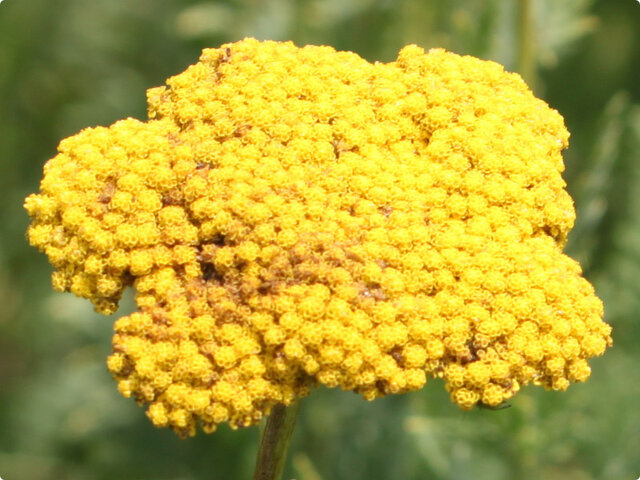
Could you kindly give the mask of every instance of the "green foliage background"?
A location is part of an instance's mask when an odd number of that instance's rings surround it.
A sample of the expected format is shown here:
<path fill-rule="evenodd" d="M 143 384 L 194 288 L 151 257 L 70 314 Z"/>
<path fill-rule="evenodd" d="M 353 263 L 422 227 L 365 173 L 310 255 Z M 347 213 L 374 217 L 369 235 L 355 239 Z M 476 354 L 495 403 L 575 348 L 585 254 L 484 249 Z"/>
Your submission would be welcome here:
<path fill-rule="evenodd" d="M 614 327 L 615 346 L 602 358 L 594 360 L 591 380 L 560 393 L 527 387 L 513 399 L 511 408 L 498 411 L 476 410 L 464 413 L 450 403 L 440 381 L 432 381 L 423 391 L 365 403 L 357 395 L 321 389 L 303 402 L 286 476 L 300 480 L 335 479 L 636 479 L 640 473 L 640 209 L 640 65 L 640 4 L 633 0 L 486 0 L 348 0 L 136 0 L 83 1 L 79 0 L 7 0 L 0 5 L 0 476 L 6 480 L 92 479 L 161 480 L 250 478 L 259 430 L 221 431 L 186 441 L 178 440 L 171 431 L 154 429 L 134 402 L 120 397 L 105 367 L 113 318 L 100 318 L 86 301 L 51 291 L 46 258 L 27 246 L 24 235 L 28 220 L 21 206 L 24 196 L 36 190 L 44 162 L 54 155 L 58 140 L 87 126 L 106 125 L 126 116 L 145 117 L 145 91 L 196 61 L 201 48 L 249 36 L 332 46 L 357 52 L 369 60 L 392 61 L 401 46 L 414 42 L 426 48 L 437 46 L 502 62 L 508 69 L 526 71 L 537 95 L 562 112 L 572 134 L 571 147 L 566 153 L 566 179 L 578 209 L 578 221 L 567 249 L 580 260 L 606 306 L 607 319 Z M 523 29 L 532 31 L 531 63 L 519 47 Z M 518 7 L 529 2 L 534 15 L 520 23 Z M 121 308 L 119 316 L 133 309 L 131 298 Z"/>

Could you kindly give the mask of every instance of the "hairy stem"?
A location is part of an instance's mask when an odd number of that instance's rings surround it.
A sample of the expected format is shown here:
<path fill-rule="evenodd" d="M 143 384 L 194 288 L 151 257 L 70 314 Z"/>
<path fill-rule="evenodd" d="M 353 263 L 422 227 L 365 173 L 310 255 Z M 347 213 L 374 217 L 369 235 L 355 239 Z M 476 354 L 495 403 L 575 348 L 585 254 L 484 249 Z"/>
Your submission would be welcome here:
<path fill-rule="evenodd" d="M 272 410 L 261 433 L 261 436 L 254 475 L 254 480 L 280 480 L 284 467 L 288 448 L 295 425 L 297 413 L 299 409 L 299 399 L 287 407 L 278 403 Z"/>

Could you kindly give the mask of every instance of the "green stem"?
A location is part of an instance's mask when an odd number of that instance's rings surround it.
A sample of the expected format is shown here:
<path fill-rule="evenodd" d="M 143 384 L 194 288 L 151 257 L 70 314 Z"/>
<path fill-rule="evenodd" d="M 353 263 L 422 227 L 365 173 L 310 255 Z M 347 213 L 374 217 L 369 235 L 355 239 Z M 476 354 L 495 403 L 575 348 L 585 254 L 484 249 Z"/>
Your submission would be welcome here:
<path fill-rule="evenodd" d="M 282 475 L 286 459 L 286 455 L 295 425 L 297 413 L 299 409 L 299 400 L 296 400 L 294 403 L 287 407 L 281 404 L 274 406 L 270 414 L 267 418 L 261 436 L 254 475 L 254 480 L 280 480 Z"/>
<path fill-rule="evenodd" d="M 518 0 L 517 12 L 518 20 L 518 60 L 517 58 L 518 71 L 527 83 L 531 89 L 535 91 L 537 81 L 536 68 L 535 43 L 536 43 L 535 34 L 535 26 L 533 10 L 533 4 L 534 0 Z"/>

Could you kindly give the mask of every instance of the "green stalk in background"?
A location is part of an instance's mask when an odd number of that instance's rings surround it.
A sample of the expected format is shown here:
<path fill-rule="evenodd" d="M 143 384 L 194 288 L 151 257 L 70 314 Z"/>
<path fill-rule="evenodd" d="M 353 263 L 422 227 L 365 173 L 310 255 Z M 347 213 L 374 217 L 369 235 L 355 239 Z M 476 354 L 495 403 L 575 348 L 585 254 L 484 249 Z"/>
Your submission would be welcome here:
<path fill-rule="evenodd" d="M 536 48 L 535 27 L 533 8 L 534 6 L 534 0 L 518 0 L 517 13 L 518 46 L 517 57 L 517 70 L 534 93 L 537 87 L 536 57 L 535 52 Z"/>

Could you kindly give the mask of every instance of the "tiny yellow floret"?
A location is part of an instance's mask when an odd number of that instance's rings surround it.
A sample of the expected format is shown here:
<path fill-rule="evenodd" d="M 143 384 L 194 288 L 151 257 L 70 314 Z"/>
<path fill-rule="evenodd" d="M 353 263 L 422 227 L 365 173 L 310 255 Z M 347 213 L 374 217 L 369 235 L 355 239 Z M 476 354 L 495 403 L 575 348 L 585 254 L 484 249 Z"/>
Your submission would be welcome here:
<path fill-rule="evenodd" d="M 32 220 L 27 240 L 46 254 L 54 267 L 53 288 L 90 299 L 100 313 L 113 314 L 126 287 L 135 287 L 138 311 L 117 321 L 108 366 L 122 394 L 148 406 L 147 415 L 155 426 L 168 426 L 184 437 L 228 423 L 232 428 L 254 425 L 278 403 L 289 404 L 318 384 L 354 391 L 369 399 L 421 389 L 429 377 L 442 378 L 453 402 L 467 410 L 480 403 L 497 407 L 528 383 L 560 390 L 589 378 L 588 358 L 602 354 L 612 342 L 602 305 L 576 263 L 562 252 L 576 214 L 561 175 L 569 135 L 559 114 L 534 96 L 519 76 L 494 63 L 437 49 L 426 52 L 413 44 L 402 49 L 395 62 L 370 64 L 354 53 L 250 38 L 203 51 L 199 62 L 147 92 L 149 121 L 126 119 L 107 127 L 88 128 L 60 143 L 57 155 L 47 162 L 39 193 L 28 196 L 24 205 Z"/>

